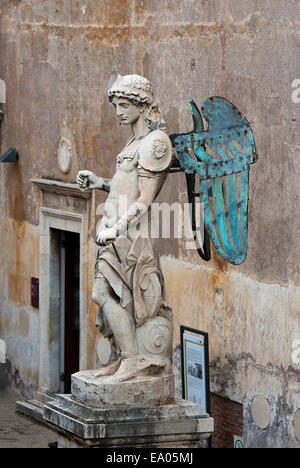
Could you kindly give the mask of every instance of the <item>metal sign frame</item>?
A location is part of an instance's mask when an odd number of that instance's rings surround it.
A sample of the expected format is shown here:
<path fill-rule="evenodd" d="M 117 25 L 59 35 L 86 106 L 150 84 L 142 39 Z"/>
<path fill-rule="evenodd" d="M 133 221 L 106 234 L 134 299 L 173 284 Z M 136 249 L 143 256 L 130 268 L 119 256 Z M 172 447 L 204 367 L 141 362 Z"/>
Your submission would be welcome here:
<path fill-rule="evenodd" d="M 209 358 L 209 342 L 208 333 L 203 331 L 192 328 L 182 325 L 180 325 L 180 332 L 181 354 L 181 364 L 182 386 L 182 398 L 186 400 L 186 385 L 187 377 L 186 355 L 184 347 L 184 333 L 188 332 L 192 333 L 196 335 L 200 335 L 204 340 L 204 362 L 205 384 L 205 388 L 206 396 L 205 394 L 206 409 L 206 413 L 210 415 L 211 413 L 210 388 Z"/>

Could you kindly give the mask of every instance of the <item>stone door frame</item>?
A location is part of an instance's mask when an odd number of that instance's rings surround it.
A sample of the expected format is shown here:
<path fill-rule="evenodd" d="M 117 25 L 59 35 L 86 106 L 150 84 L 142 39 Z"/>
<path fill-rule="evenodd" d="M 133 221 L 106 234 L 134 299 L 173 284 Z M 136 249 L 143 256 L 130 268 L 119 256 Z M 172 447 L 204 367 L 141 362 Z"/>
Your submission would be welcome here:
<path fill-rule="evenodd" d="M 40 256 L 39 289 L 40 335 L 39 392 L 45 393 L 58 393 L 59 389 L 59 319 L 60 315 L 59 306 L 59 256 L 55 251 L 56 247 L 53 243 L 52 229 L 80 233 L 80 338 L 79 342 L 80 356 L 80 370 L 87 369 L 88 351 L 88 345 L 87 340 L 88 332 L 88 238 L 91 191 L 82 192 L 75 184 L 70 184 L 44 179 L 31 180 L 42 190 L 42 200 L 40 208 Z"/>

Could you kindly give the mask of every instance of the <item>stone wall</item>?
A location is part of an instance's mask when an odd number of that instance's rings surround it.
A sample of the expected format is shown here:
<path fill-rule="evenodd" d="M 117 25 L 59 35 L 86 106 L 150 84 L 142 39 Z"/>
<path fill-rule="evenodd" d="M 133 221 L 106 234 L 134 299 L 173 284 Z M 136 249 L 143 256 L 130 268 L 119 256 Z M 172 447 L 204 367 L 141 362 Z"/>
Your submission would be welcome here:
<path fill-rule="evenodd" d="M 242 404 L 244 408 L 244 435 L 247 446 L 300 446 L 294 434 L 293 417 L 300 405 L 299 384 L 299 363 L 292 359 L 293 340 L 300 339 L 300 295 L 299 250 L 296 233 L 299 225 L 298 181 L 299 131 L 299 104 L 292 101 L 292 84 L 300 75 L 296 59 L 299 48 L 299 2 L 295 0 L 167 0 L 163 3 L 156 0 L 2 0 L 0 22 L 0 77 L 6 84 L 5 120 L 2 125 L 2 153 L 12 146 L 18 147 L 20 163 L 0 166 L 1 242 L 0 290 L 1 294 L 0 337 L 5 339 L 13 381 L 28 395 L 38 387 L 39 313 L 30 303 L 30 277 L 39 277 L 39 218 L 40 192 L 29 179 L 43 177 L 74 181 L 77 170 L 87 168 L 108 178 L 113 174 L 115 156 L 128 137 L 127 129 L 119 126 L 112 109 L 105 97 L 105 88 L 113 73 L 137 73 L 147 76 L 152 82 L 170 133 L 188 131 L 192 126 L 188 105 L 190 97 L 199 105 L 209 96 L 220 95 L 230 100 L 246 115 L 254 130 L 259 159 L 250 172 L 248 257 L 241 266 L 229 265 L 213 252 L 211 263 L 205 264 L 195 252 L 186 250 L 181 240 L 161 240 L 155 244 L 161 256 L 168 297 L 175 313 L 175 347 L 179 347 L 179 323 L 208 331 L 210 336 L 211 384 L 213 392 Z M 160 200 L 184 203 L 187 199 L 184 176 L 172 174 L 160 194 Z M 75 152 L 70 172 L 66 175 L 60 171 L 57 162 L 57 150 L 62 134 L 72 134 Z M 251 406 L 255 395 L 265 396 L 270 406 L 270 424 L 261 430 L 254 424 Z M 89 335 L 91 366 L 95 360 L 93 353 L 96 330 Z M 90 227 L 90 255 L 97 217 Z M 89 315 L 92 328 L 96 308 L 90 304 Z M 105 199 L 103 194 L 97 194 L 96 205 Z"/>

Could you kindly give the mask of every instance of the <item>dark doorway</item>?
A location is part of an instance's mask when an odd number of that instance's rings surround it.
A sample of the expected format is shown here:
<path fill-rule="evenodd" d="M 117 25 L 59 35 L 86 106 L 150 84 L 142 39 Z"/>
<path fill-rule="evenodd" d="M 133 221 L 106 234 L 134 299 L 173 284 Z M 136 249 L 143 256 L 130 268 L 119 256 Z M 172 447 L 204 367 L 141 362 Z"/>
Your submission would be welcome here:
<path fill-rule="evenodd" d="M 80 299 L 79 295 L 80 289 L 80 235 L 69 231 L 60 231 L 60 393 L 71 393 L 71 375 L 79 370 L 79 349 L 80 309 Z"/>

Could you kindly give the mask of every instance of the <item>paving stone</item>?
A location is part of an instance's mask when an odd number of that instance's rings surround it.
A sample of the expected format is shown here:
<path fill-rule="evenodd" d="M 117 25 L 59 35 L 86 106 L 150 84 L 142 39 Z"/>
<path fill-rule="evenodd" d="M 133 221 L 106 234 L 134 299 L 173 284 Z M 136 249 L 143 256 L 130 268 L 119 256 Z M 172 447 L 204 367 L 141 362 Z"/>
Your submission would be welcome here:
<path fill-rule="evenodd" d="M 22 399 L 22 396 L 18 393 L 12 390 L 0 390 L 0 448 L 48 448 L 48 444 L 57 440 L 57 434 L 53 431 L 31 419 L 16 413 L 16 401 Z"/>

